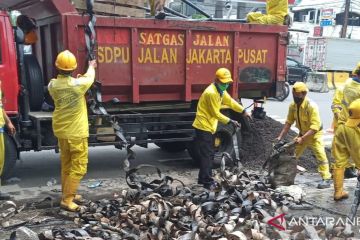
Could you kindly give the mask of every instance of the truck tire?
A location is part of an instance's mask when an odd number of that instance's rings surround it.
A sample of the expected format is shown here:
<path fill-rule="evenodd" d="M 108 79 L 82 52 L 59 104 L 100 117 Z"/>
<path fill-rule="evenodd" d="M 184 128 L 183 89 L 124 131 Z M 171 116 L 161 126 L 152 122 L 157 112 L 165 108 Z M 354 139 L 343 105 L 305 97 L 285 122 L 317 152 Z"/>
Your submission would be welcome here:
<path fill-rule="evenodd" d="M 215 152 L 213 165 L 214 167 L 218 167 L 220 165 L 222 157 L 224 152 L 226 152 L 230 154 L 234 160 L 236 159 L 236 155 L 234 145 L 233 137 L 236 137 L 238 145 L 236 149 L 240 149 L 241 141 L 241 131 L 237 131 L 235 134 L 235 127 L 231 124 L 226 124 L 226 125 L 219 122 L 218 124 L 217 131 L 214 136 L 219 139 L 218 140 L 219 145 L 215 144 Z M 192 142 L 188 144 L 187 145 L 187 150 L 192 160 L 194 166 L 199 167 L 200 163 L 195 159 L 198 159 L 199 153 L 198 153 L 196 145 Z"/>
<path fill-rule="evenodd" d="M 3 180 L 9 179 L 13 175 L 16 163 L 16 161 L 18 158 L 17 150 L 16 145 L 14 141 L 9 135 L 5 133 L 4 135 L 5 153 L 5 160 L 3 172 L 1 178 Z"/>
<path fill-rule="evenodd" d="M 29 96 L 29 100 L 30 110 L 33 111 L 39 111 L 41 110 L 44 99 L 44 83 L 42 74 L 40 66 L 37 60 L 36 56 L 35 56 L 31 54 L 25 54 L 24 57 L 25 74 L 26 80 L 26 85 L 27 83 L 26 89 L 28 90 Z"/>
<path fill-rule="evenodd" d="M 279 101 L 283 101 L 289 96 L 290 92 L 290 86 L 286 81 L 283 87 L 282 94 L 276 97 L 277 100 Z"/>
<path fill-rule="evenodd" d="M 235 133 L 236 135 L 236 130 L 233 124 L 226 124 L 226 125 L 219 122 L 218 125 L 217 130 L 215 134 L 215 138 L 219 139 L 220 142 L 218 146 L 215 144 L 214 166 L 214 167 L 218 167 L 220 165 L 222 157 L 224 152 L 227 152 L 234 159 L 236 158 L 236 154 L 235 151 L 233 137 Z"/>
<path fill-rule="evenodd" d="M 154 144 L 156 145 L 166 152 L 175 153 L 184 151 L 186 148 L 186 143 L 184 142 L 159 142 Z"/>

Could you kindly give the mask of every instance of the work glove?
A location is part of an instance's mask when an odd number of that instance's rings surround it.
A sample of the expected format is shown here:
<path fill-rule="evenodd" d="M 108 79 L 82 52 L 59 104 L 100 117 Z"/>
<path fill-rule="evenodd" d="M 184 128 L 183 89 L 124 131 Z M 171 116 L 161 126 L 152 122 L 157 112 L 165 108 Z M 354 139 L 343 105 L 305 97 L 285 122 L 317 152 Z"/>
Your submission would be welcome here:
<path fill-rule="evenodd" d="M 235 120 L 230 119 L 230 122 L 228 122 L 232 124 L 236 127 L 234 128 L 241 128 L 241 124 Z"/>

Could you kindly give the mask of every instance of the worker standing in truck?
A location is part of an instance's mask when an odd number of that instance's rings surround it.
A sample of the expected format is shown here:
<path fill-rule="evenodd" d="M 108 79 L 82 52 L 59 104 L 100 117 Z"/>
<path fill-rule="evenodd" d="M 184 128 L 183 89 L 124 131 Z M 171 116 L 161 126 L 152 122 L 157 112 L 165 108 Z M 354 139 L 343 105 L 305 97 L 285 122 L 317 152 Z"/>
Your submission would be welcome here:
<path fill-rule="evenodd" d="M 343 101 L 343 92 L 344 88 L 342 87 L 338 87 L 335 91 L 331 107 L 333 114 L 334 114 L 333 119 L 333 124 L 334 132 L 335 134 L 338 126 L 338 122 L 339 116 L 341 112 L 347 106 L 344 106 Z M 352 178 L 357 177 L 357 171 L 355 170 L 355 166 L 353 162 L 349 159 L 348 163 L 345 169 L 345 173 L 344 174 L 345 178 Z M 350 77 L 347 81 L 348 84 L 352 80 Z"/>
<path fill-rule="evenodd" d="M 360 169 L 360 99 L 357 99 L 350 104 L 348 108 L 348 118 L 345 124 L 340 124 L 336 132 L 335 133 L 332 151 L 335 161 L 334 174 L 334 200 L 338 201 L 339 200 L 348 198 L 348 193 L 343 189 L 344 173 L 344 168 L 347 166 L 349 157 L 353 160 L 355 164 L 357 169 Z M 360 171 L 358 170 L 359 175 Z"/>
<path fill-rule="evenodd" d="M 318 162 L 318 170 L 323 180 L 316 186 L 320 189 L 329 188 L 331 181 L 331 175 L 329 171 L 329 165 L 324 146 L 323 139 L 322 125 L 321 122 L 319 112 L 317 105 L 306 97 L 308 89 L 305 83 L 301 82 L 296 82 L 293 87 L 293 94 L 294 102 L 291 103 L 289 107 L 287 119 L 285 124 L 277 140 L 281 141 L 288 132 L 292 124 L 296 121 L 296 126 L 299 130 L 299 134 L 295 140 L 297 144 L 295 151 L 297 160 L 307 148 L 310 147 Z"/>
<path fill-rule="evenodd" d="M 247 21 L 250 23 L 267 24 L 288 25 L 290 24 L 290 18 L 288 14 L 288 0 L 267 0 L 266 3 L 266 14 L 263 14 L 259 12 L 250 12 L 247 16 Z"/>
<path fill-rule="evenodd" d="M 0 179 L 1 177 L 3 172 L 5 161 L 5 141 L 4 137 L 5 131 L 4 127 L 6 126 L 9 134 L 14 135 L 16 131 L 16 130 L 10 119 L 7 115 L 3 107 L 3 103 L 2 101 L 3 97 L 2 92 L 2 82 L 0 79 Z M 0 200 L 8 200 L 10 199 L 10 195 L 0 192 Z M 0 186 L 1 184 L 1 179 L 0 181 Z"/>
<path fill-rule="evenodd" d="M 235 127 L 240 127 L 240 124 L 236 121 L 231 119 L 220 112 L 221 105 L 225 105 L 237 112 L 242 113 L 246 118 L 251 116 L 245 111 L 244 107 L 232 98 L 226 91 L 229 86 L 233 81 L 229 70 L 225 68 L 219 68 L 216 72 L 215 81 L 207 87 L 200 97 L 197 107 L 196 117 L 193 123 L 193 127 L 195 128 L 196 135 L 195 140 L 196 148 L 198 152 L 196 161 L 200 163 L 200 168 L 198 176 L 198 183 L 203 185 L 205 188 L 210 189 L 216 188 L 217 184 L 212 177 L 212 167 L 215 150 L 214 147 L 215 143 L 215 139 L 214 135 L 217 129 L 218 121 L 222 122 L 224 124 L 234 124 Z"/>
<path fill-rule="evenodd" d="M 58 54 L 55 64 L 58 71 L 57 78 L 51 80 L 48 86 L 49 92 L 54 101 L 55 105 L 52 122 L 54 134 L 58 138 L 58 142 L 60 151 L 61 167 L 62 194 L 61 207 L 70 211 L 79 211 L 79 206 L 73 201 L 79 201 L 82 197 L 76 194 L 81 180 L 87 171 L 88 155 L 88 142 L 89 132 L 87 108 L 85 94 L 94 82 L 96 62 L 95 60 L 89 61 L 89 66 L 86 73 L 75 78 L 71 76 L 73 71 L 77 68 L 77 62 L 75 57 L 70 51 L 66 50 Z"/>

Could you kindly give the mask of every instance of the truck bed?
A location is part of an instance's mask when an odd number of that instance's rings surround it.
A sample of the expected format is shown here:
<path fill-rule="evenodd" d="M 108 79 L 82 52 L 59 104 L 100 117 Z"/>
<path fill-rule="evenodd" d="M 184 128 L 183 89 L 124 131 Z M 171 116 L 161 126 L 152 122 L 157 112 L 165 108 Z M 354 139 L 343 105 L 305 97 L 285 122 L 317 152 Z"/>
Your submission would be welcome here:
<path fill-rule="evenodd" d="M 276 93 L 277 83 L 285 81 L 286 71 L 285 59 L 288 40 L 288 31 L 287 26 L 248 24 L 233 22 L 225 22 L 172 19 L 158 20 L 152 19 L 130 18 L 96 15 L 97 19 L 95 28 L 97 45 L 95 49 L 98 62 L 96 78 L 101 84 L 101 91 L 104 102 L 110 101 L 114 98 L 119 98 L 120 102 L 133 104 L 155 102 L 190 102 L 198 99 L 204 88 L 214 80 L 214 74 L 217 68 L 224 67 L 228 68 L 232 71 L 235 82 L 230 90 L 231 95 L 235 98 L 239 96 L 250 98 L 274 97 Z M 86 71 L 87 57 L 85 42 L 84 25 L 88 22 L 88 17 L 77 11 L 70 1 L 60 1 L 50 0 L 30 5 L 20 11 L 25 14 L 36 19 L 39 27 L 38 32 L 39 40 L 36 44 L 34 50 L 43 71 L 44 79 L 47 81 L 57 75 L 54 63 L 57 54 L 64 49 L 68 49 L 74 53 L 78 60 L 78 68 L 75 74 L 82 74 Z"/>

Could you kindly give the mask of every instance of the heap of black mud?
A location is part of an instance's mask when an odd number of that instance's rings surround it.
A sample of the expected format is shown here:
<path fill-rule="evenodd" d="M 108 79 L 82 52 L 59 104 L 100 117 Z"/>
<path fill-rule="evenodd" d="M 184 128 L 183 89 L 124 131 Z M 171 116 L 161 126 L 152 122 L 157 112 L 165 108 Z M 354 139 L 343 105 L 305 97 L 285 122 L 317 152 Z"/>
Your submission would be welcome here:
<path fill-rule="evenodd" d="M 261 120 L 257 119 L 253 119 L 250 123 L 250 130 L 242 131 L 241 146 L 240 155 L 241 161 L 245 167 L 254 170 L 259 170 L 267 158 L 270 154 L 272 150 L 272 145 L 280 133 L 284 125 L 281 123 L 269 117 L 264 118 L 266 119 Z M 317 172 L 317 165 L 315 156 L 312 153 L 310 149 L 307 149 L 301 157 L 298 164 L 306 169 L 311 172 Z M 291 129 L 285 139 L 288 143 L 298 135 L 293 131 Z M 330 152 L 327 150 L 327 154 L 330 162 Z"/>

